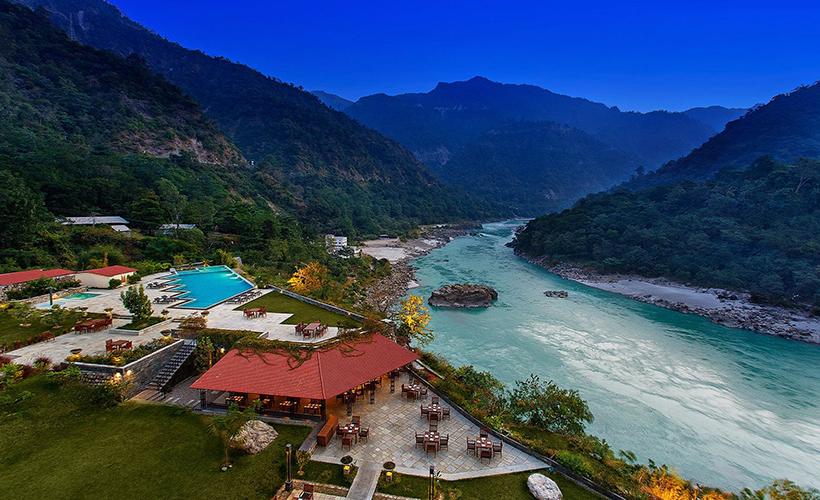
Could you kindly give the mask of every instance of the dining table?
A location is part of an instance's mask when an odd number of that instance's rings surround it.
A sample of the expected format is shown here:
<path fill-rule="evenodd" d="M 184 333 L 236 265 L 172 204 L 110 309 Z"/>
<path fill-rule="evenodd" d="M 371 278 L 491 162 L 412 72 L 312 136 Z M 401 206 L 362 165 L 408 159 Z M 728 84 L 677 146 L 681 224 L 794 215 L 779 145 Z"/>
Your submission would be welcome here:
<path fill-rule="evenodd" d="M 428 404 L 425 408 L 429 416 L 429 413 L 437 413 L 440 417 L 442 416 L 443 408 L 440 404 L 436 403 L 432 403 L 434 404 Z"/>
<path fill-rule="evenodd" d="M 409 385 L 405 385 L 404 389 L 408 396 L 409 397 L 418 398 L 419 395 L 422 389 L 420 384 L 411 384 Z"/>

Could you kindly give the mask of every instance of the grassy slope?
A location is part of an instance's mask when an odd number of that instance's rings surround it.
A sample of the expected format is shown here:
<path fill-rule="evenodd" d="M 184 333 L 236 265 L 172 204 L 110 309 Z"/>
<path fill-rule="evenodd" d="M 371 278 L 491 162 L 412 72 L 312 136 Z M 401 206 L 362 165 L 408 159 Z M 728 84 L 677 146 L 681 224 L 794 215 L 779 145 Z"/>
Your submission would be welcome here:
<path fill-rule="evenodd" d="M 225 474 L 217 470 L 222 454 L 221 444 L 207 429 L 207 418 L 177 408 L 129 402 L 113 409 L 97 409 L 78 402 L 76 390 L 52 388 L 39 376 L 21 383 L 19 389 L 31 391 L 35 396 L 18 407 L 16 413 L 10 415 L 0 411 L 0 483 L 5 491 L 14 492 L 14 498 L 53 498 L 57 493 L 64 498 L 268 498 L 283 481 L 284 445 L 289 442 L 298 445 L 308 434 L 309 428 L 294 426 L 275 426 L 280 436 L 268 449 L 255 456 L 235 455 L 233 469 Z"/>
<path fill-rule="evenodd" d="M 336 326 L 356 323 L 354 320 L 343 315 L 328 311 L 319 307 L 299 301 L 288 296 L 275 292 L 271 292 L 238 308 L 243 310 L 249 308 L 262 307 L 266 307 L 268 312 L 283 313 L 293 313 L 283 324 L 297 324 L 301 322 L 305 322 L 320 321 L 325 324 L 331 326 Z"/>

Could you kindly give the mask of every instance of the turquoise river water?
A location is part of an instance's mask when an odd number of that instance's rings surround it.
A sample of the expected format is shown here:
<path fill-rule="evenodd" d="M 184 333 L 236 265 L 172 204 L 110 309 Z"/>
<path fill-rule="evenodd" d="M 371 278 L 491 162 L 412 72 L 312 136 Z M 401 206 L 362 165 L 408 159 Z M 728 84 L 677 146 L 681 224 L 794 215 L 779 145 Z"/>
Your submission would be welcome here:
<path fill-rule="evenodd" d="M 497 304 L 485 310 L 432 310 L 431 326 L 437 337 L 429 348 L 458 364 L 469 364 L 490 371 L 509 385 L 534 373 L 568 388 L 576 388 L 588 402 L 596 418 L 588 431 L 606 439 L 614 449 L 630 449 L 642 459 L 670 464 L 684 476 L 699 482 L 725 488 L 758 487 L 773 479 L 786 477 L 806 486 L 820 487 L 820 346 L 719 326 L 697 316 L 678 313 L 568 281 L 516 257 L 505 244 L 511 239 L 516 222 L 486 224 L 480 235 L 459 238 L 416 261 L 418 287 L 410 292 L 427 298 L 433 289 L 446 283 L 473 282 L 488 284 L 500 292 Z M 548 299 L 542 294 L 548 289 L 569 291 L 568 299 Z"/>

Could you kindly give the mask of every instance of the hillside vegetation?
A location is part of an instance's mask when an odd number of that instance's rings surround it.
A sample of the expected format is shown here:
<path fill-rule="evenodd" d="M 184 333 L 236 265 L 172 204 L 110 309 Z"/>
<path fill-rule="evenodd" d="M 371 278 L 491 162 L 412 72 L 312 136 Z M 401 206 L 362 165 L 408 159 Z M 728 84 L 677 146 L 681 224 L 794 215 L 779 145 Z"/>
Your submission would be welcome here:
<path fill-rule="evenodd" d="M 568 207 L 572 202 L 589 193 L 601 191 L 629 178 L 639 164 L 637 159 L 592 137 L 578 129 L 554 123 L 536 122 L 518 122 L 490 130 L 466 147 L 444 166 L 435 169 L 438 175 L 446 182 L 500 203 L 512 209 L 516 214 L 537 215 Z"/>
<path fill-rule="evenodd" d="M 645 176 L 630 183 L 629 187 L 637 189 L 685 179 L 692 180 L 708 179 L 724 168 L 745 168 L 761 156 L 770 156 L 783 162 L 792 162 L 802 157 L 820 158 L 820 82 L 775 97 L 768 103 L 752 110 L 740 118 L 727 124 L 724 130 L 684 157 L 668 163 L 654 173 Z"/>
<path fill-rule="evenodd" d="M 820 161 L 803 159 L 790 165 L 763 158 L 746 170 L 721 172 L 715 179 L 705 183 L 680 182 L 636 192 L 624 191 L 588 196 L 571 209 L 532 220 L 516 237 L 513 243 L 515 250 L 531 257 L 546 257 L 552 261 L 579 264 L 604 272 L 632 273 L 650 277 L 661 276 L 695 284 L 750 291 L 760 300 L 790 304 L 807 303 L 820 307 Z"/>
<path fill-rule="evenodd" d="M 375 234 L 383 230 L 405 230 L 418 223 L 485 216 L 492 212 L 490 208 L 459 192 L 443 187 L 411 153 L 393 141 L 322 104 L 317 97 L 297 87 L 266 76 L 247 66 L 185 48 L 150 31 L 124 16 L 116 7 L 102 0 L 26 0 L 21 2 L 33 8 L 44 8 L 53 22 L 80 42 L 125 56 L 136 54 L 154 71 L 162 75 L 196 100 L 219 127 L 241 150 L 245 157 L 253 161 L 253 186 L 277 206 L 296 214 L 313 229 Z"/>

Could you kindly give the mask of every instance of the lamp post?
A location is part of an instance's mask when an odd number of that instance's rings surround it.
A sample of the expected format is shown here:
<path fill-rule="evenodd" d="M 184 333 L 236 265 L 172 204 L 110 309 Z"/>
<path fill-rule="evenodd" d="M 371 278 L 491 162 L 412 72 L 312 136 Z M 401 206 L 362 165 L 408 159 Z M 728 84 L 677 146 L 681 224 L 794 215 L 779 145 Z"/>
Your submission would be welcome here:
<path fill-rule="evenodd" d="M 291 464 L 292 460 L 292 446 L 289 442 L 286 446 L 286 474 L 285 491 L 289 492 L 293 490 L 293 484 Z"/>
<path fill-rule="evenodd" d="M 53 296 L 54 288 L 53 286 L 49 286 L 48 288 L 49 298 L 49 306 L 53 306 Z"/>
<path fill-rule="evenodd" d="M 429 485 L 429 500 L 433 500 L 435 497 L 435 470 L 433 465 L 430 465 L 429 472 L 429 476 L 430 480 Z"/>

